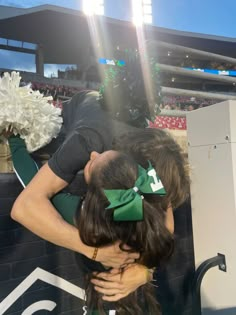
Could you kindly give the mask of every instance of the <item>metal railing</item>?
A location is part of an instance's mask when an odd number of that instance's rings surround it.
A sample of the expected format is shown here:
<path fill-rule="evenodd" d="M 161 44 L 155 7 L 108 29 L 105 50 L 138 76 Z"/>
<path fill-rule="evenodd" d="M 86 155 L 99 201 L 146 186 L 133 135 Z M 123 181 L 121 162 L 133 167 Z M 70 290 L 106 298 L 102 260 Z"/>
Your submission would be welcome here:
<path fill-rule="evenodd" d="M 200 315 L 202 314 L 201 309 L 201 284 L 204 277 L 207 271 L 212 268 L 218 266 L 220 271 L 226 272 L 227 270 L 225 256 L 222 254 L 217 253 L 219 254 L 218 255 L 205 261 L 197 268 L 193 281 L 192 296 L 193 294 L 193 315 Z"/>

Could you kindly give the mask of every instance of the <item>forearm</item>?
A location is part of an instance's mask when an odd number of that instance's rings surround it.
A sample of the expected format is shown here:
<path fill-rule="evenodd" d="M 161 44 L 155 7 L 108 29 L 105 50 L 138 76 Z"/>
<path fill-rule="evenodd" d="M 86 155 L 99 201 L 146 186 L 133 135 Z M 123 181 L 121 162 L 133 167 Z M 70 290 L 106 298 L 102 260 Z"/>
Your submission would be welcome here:
<path fill-rule="evenodd" d="M 35 234 L 55 244 L 83 254 L 88 257 L 92 257 L 93 252 L 94 248 L 89 247 L 83 244 L 80 238 L 78 230 L 73 226 L 64 221 L 60 214 L 55 210 L 50 201 L 45 199 L 43 200 L 38 196 L 31 198 L 27 199 L 25 195 L 22 198 L 21 194 L 17 199 L 13 206 L 11 214 L 12 218 L 20 223 Z"/>
<path fill-rule="evenodd" d="M 81 253 L 90 258 L 92 255 L 94 249 L 83 244 L 80 239 L 78 230 L 72 225 L 75 212 L 78 206 L 80 198 L 76 196 L 60 193 L 52 197 L 50 201 L 45 194 L 40 196 L 39 190 L 31 190 L 26 187 L 37 174 L 38 170 L 36 164 L 27 151 L 24 140 L 17 136 L 12 136 L 8 139 L 15 171 L 19 180 L 25 188 L 14 204 L 11 213 L 11 217 L 42 238 L 47 240 L 55 244 Z M 48 178 L 45 176 L 44 182 L 39 185 L 40 189 Z"/>

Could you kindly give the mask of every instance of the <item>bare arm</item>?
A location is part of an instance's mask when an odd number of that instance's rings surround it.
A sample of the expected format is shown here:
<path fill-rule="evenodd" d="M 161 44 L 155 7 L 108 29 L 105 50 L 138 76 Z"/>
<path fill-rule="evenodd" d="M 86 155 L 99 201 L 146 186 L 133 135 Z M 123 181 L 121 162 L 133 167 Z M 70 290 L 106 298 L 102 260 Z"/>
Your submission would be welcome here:
<path fill-rule="evenodd" d="M 22 192 L 16 200 L 13 206 L 11 213 L 12 218 L 20 223 L 37 235 L 52 242 L 52 243 L 83 253 L 90 249 L 90 253 L 86 253 L 92 255 L 93 249 L 86 246 L 80 241 L 78 230 L 63 220 L 63 219 L 50 202 L 50 198 L 65 187 L 67 183 L 53 173 L 46 163 L 39 171 L 28 185 Z"/>
<path fill-rule="evenodd" d="M 60 214 L 56 210 L 50 201 L 50 198 L 65 187 L 68 183 L 63 180 L 54 174 L 46 163 L 39 171 L 18 197 L 13 206 L 11 214 L 12 218 L 20 223 L 37 235 L 55 244 L 81 253 L 90 258 L 93 256 L 94 248 L 84 245 L 80 238 L 78 230 L 73 226 L 64 221 Z M 130 254 L 119 249 L 119 243 L 99 249 L 97 259 L 97 260 L 104 264 L 114 267 L 118 267 L 124 263 L 128 263 L 139 257 L 139 255 L 134 253 Z"/>

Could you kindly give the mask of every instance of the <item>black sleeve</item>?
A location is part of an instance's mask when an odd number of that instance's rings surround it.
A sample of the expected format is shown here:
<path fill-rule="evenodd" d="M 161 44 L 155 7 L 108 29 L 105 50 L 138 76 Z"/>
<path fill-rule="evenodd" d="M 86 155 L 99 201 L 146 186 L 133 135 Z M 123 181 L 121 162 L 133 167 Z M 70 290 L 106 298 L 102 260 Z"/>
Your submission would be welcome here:
<path fill-rule="evenodd" d="M 82 170 L 85 166 L 89 159 L 91 151 L 96 151 L 100 153 L 104 151 L 104 145 L 102 140 L 98 133 L 91 129 L 87 128 L 83 128 L 82 130 L 76 131 L 67 138 L 61 146 L 54 154 L 48 162 L 48 164 L 51 169 L 57 176 L 70 183 L 78 171 Z"/>

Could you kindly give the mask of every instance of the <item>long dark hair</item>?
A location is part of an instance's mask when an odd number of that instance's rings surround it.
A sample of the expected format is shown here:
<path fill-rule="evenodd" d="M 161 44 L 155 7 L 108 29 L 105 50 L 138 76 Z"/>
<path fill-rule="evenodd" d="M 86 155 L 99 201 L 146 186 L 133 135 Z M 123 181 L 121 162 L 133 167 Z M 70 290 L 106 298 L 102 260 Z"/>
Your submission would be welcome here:
<path fill-rule="evenodd" d="M 151 268 L 157 266 L 160 262 L 171 254 L 173 249 L 173 237 L 167 229 L 165 225 L 165 219 L 166 201 L 162 196 L 154 195 L 144 195 L 143 204 L 144 219 L 141 221 L 128 221 L 118 222 L 113 220 L 113 215 L 114 209 L 104 210 L 110 204 L 104 193 L 104 189 L 128 189 L 133 187 L 138 175 L 138 166 L 134 159 L 123 153 L 117 153 L 116 157 L 108 161 L 97 170 L 93 172 L 88 186 L 88 190 L 79 215 L 77 215 L 76 219 L 82 242 L 89 246 L 100 247 L 108 245 L 116 241 L 121 240 L 121 250 L 124 244 L 130 245 L 131 251 L 141 252 L 139 263 Z M 138 298 L 136 292 L 116 303 L 117 314 L 160 314 L 158 304 L 154 297 L 149 284 L 144 286 L 140 293 L 142 298 Z M 89 309 L 95 309 L 99 310 L 99 314 L 103 314 L 101 297 L 93 289 L 91 285 L 87 286 L 87 303 Z M 140 301 L 143 301 L 142 305 L 146 305 L 144 311 L 140 305 Z"/>
<path fill-rule="evenodd" d="M 158 173 L 166 190 L 167 194 L 161 202 L 165 200 L 167 204 L 171 204 L 173 208 L 177 208 L 189 198 L 190 190 L 189 165 L 186 154 L 183 151 L 179 145 L 167 131 L 155 128 L 147 128 L 142 130 L 137 129 L 134 131 L 123 135 L 115 139 L 113 143 L 113 149 L 127 154 L 133 157 L 135 161 L 144 167 L 147 167 L 147 161 L 149 160 Z"/>

